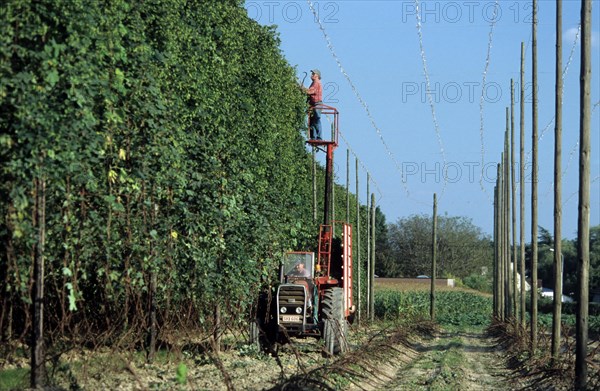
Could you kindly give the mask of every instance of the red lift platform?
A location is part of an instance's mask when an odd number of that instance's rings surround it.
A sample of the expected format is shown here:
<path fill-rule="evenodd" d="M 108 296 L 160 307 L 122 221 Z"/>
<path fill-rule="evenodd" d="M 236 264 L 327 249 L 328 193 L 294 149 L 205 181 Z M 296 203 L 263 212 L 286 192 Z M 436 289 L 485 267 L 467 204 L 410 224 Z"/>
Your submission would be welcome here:
<path fill-rule="evenodd" d="M 307 114 L 309 119 L 307 133 L 307 144 L 325 151 L 326 153 L 326 169 L 325 184 L 324 211 L 323 222 L 320 227 L 318 248 L 317 275 L 316 279 L 317 285 L 329 285 L 336 282 L 329 280 L 329 273 L 331 257 L 331 252 L 333 236 L 333 226 L 329 217 L 333 180 L 333 152 L 338 145 L 339 127 L 339 111 L 334 107 L 324 104 L 320 104 L 310 108 Z M 310 138 L 310 117 L 311 111 L 316 109 L 321 110 L 321 118 L 322 132 L 320 140 Z M 327 133 L 325 123 L 329 123 L 331 131 Z"/>

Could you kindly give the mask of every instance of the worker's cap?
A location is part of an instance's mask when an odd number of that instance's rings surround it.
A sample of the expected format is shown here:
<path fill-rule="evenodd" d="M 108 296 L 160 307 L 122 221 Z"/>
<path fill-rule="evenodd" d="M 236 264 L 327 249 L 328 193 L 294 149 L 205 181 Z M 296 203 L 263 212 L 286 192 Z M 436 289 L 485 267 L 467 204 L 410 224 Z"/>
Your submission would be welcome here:
<path fill-rule="evenodd" d="M 319 76 L 319 78 L 321 78 L 321 74 L 320 70 L 316 69 L 312 69 L 311 72 Z"/>

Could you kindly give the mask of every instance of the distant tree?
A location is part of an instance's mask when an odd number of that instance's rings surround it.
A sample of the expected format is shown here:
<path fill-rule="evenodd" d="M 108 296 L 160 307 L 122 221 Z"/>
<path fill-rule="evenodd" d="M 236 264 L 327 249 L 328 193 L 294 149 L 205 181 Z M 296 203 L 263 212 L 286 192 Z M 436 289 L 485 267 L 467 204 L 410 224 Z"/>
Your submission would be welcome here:
<path fill-rule="evenodd" d="M 554 244 L 554 239 L 552 233 L 548 230 L 541 226 L 538 226 L 538 246 L 542 247 L 545 246 L 549 248 L 552 248 Z"/>
<path fill-rule="evenodd" d="M 375 230 L 376 239 L 375 274 L 382 277 L 388 277 L 386 267 L 389 262 L 390 256 L 390 249 L 388 227 L 385 216 L 378 206 L 376 207 Z"/>
<path fill-rule="evenodd" d="M 385 263 L 385 275 L 391 277 L 402 277 L 415 276 L 420 274 L 424 274 L 429 270 L 427 266 L 430 260 L 431 226 L 431 219 L 424 215 L 414 215 L 408 218 L 401 218 L 394 224 L 389 224 L 389 234 L 390 256 Z"/>
<path fill-rule="evenodd" d="M 487 267 L 487 274 L 491 272 L 492 259 L 493 255 L 490 239 L 484 235 L 479 227 L 475 226 L 469 218 L 463 217 L 451 217 L 445 216 L 439 219 L 438 238 L 439 254 L 438 264 L 439 276 L 447 274 L 461 278 L 474 273 L 483 273 Z"/>
<path fill-rule="evenodd" d="M 447 216 L 438 216 L 438 276 L 455 276 L 461 278 L 473 274 L 491 273 L 493 252 L 490 238 L 483 234 L 480 228 L 474 225 L 470 219 L 465 217 L 453 217 Z M 415 215 L 400 219 L 395 223 L 388 226 L 389 253 L 385 263 L 385 275 L 396 277 L 412 277 L 422 274 L 429 274 L 431 266 L 431 240 L 432 220 L 430 216 L 424 215 Z"/>
<path fill-rule="evenodd" d="M 554 288 L 553 281 L 553 254 L 550 250 L 553 246 L 553 236 L 549 231 L 540 226 L 538 238 L 538 278 L 542 280 L 542 286 L 545 288 Z M 564 261 L 563 284 L 563 294 L 574 297 L 577 285 L 576 274 L 577 255 L 576 244 L 576 239 L 571 240 L 563 239 L 562 244 L 562 253 Z M 590 227 L 590 295 L 600 291 L 600 226 Z M 531 247 L 527 246 L 528 260 L 530 256 Z M 530 270 L 530 263 L 527 264 L 528 270 Z"/>

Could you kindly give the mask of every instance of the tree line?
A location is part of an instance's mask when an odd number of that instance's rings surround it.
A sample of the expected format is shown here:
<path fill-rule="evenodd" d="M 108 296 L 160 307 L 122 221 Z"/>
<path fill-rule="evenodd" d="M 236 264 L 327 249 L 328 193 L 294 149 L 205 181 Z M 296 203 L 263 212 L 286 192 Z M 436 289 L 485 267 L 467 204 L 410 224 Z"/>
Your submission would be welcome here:
<path fill-rule="evenodd" d="M 431 216 L 423 214 L 400 218 L 394 223 L 385 223 L 385 215 L 378 211 L 377 224 L 377 241 L 376 274 L 382 277 L 398 277 L 413 278 L 419 275 L 429 275 L 431 270 L 432 220 Z M 438 277 L 444 277 L 466 279 L 473 275 L 484 277 L 487 281 L 485 285 L 487 290 L 491 287 L 493 259 L 494 253 L 492 238 L 482 232 L 481 228 L 473 224 L 470 218 L 463 216 L 446 216 L 438 216 L 438 238 L 437 243 Z M 554 238 L 548 230 L 540 226 L 538 238 L 538 276 L 543 288 L 554 288 L 553 269 L 553 256 Z M 576 272 L 577 264 L 577 239 L 562 239 L 562 257 L 564 261 L 564 271 L 563 292 L 574 299 L 577 286 Z M 600 294 L 600 226 L 590 227 L 590 299 Z M 524 247 L 526 279 L 530 280 L 532 264 L 532 246 L 526 242 Z"/>
<path fill-rule="evenodd" d="M 387 224 L 378 243 L 377 274 L 383 277 L 402 277 L 413 278 L 419 275 L 429 275 L 431 271 L 432 227 L 432 217 L 422 214 L 399 218 L 395 223 Z M 438 277 L 463 278 L 473 274 L 491 277 L 493 250 L 491 239 L 467 217 L 443 215 L 437 217 L 437 273 Z"/>

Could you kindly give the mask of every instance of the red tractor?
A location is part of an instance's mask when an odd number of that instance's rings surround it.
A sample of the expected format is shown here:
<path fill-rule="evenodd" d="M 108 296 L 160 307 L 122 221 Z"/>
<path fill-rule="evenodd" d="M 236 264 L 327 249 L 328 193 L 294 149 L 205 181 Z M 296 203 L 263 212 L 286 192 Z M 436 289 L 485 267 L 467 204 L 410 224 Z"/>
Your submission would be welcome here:
<path fill-rule="evenodd" d="M 326 351 L 331 355 L 345 352 L 348 347 L 347 337 L 348 325 L 354 319 L 354 310 L 352 288 L 352 226 L 344 222 L 337 222 L 338 231 L 341 226 L 341 237 L 335 237 L 336 222 L 332 222 L 329 215 L 333 182 L 333 151 L 338 145 L 338 112 L 336 108 L 321 104 L 316 109 L 322 110 L 322 115 L 333 117 L 331 140 L 321 140 L 309 139 L 307 143 L 326 152 L 326 167 L 323 224 L 320 225 L 316 261 L 315 253 L 300 251 L 287 253 L 280 267 L 279 282 L 274 290 L 263 293 L 259 299 L 256 320 L 251 323 L 250 336 L 251 343 L 257 343 L 263 346 L 268 343 L 289 341 L 289 337 L 316 337 L 324 340 Z"/>

